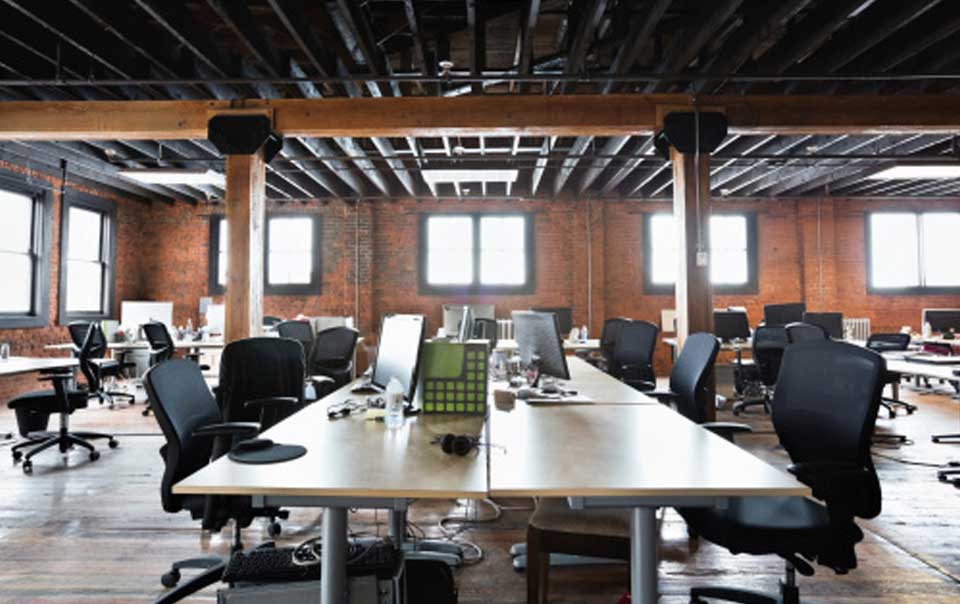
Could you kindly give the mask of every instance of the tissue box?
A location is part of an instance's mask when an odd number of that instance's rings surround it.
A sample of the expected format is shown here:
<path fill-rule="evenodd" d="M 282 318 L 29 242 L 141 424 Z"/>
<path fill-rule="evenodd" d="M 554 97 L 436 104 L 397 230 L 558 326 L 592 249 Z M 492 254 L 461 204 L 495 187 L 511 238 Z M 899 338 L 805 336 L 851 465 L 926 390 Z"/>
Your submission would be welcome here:
<path fill-rule="evenodd" d="M 472 340 L 465 342 L 453 342 L 439 340 L 424 342 L 421 373 L 422 379 L 422 413 L 486 414 L 487 408 L 488 367 L 489 353 L 487 340 Z"/>

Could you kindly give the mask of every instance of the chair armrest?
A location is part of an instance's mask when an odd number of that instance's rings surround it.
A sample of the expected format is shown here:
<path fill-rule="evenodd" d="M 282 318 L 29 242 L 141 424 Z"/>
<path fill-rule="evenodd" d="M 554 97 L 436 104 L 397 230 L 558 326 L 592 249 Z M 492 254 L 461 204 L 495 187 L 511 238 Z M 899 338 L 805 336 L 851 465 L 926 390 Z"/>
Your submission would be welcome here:
<path fill-rule="evenodd" d="M 247 401 L 243 404 L 245 408 L 258 407 L 262 409 L 266 407 L 272 407 L 297 404 L 301 401 L 295 397 L 268 397 Z"/>
<path fill-rule="evenodd" d="M 704 428 L 722 437 L 733 443 L 735 434 L 742 433 L 749 433 L 753 431 L 749 425 L 729 422 L 707 422 L 700 425 Z"/>
<path fill-rule="evenodd" d="M 193 436 L 228 436 L 232 435 L 243 436 L 249 435 L 253 436 L 258 434 L 260 430 L 260 425 L 255 422 L 227 422 L 223 423 L 210 424 L 200 427 L 193 432 Z"/>
<path fill-rule="evenodd" d="M 868 469 L 859 464 L 844 462 L 802 462 L 789 465 L 786 469 L 802 482 L 811 487 L 815 497 L 825 500 L 836 497 L 845 498 L 859 491 L 865 479 L 870 475 Z"/>
<path fill-rule="evenodd" d="M 676 393 L 671 391 L 656 390 L 643 391 L 644 394 L 653 398 L 662 403 L 670 403 L 679 400 L 680 396 Z"/>

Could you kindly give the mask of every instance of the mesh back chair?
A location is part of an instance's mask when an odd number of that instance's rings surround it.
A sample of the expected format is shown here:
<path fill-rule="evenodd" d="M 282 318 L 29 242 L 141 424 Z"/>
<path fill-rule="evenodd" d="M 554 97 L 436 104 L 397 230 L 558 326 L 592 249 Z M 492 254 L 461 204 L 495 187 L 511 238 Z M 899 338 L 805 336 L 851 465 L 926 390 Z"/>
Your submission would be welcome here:
<path fill-rule="evenodd" d="M 315 338 L 314 330 L 309 321 L 301 320 L 289 320 L 277 324 L 276 328 L 280 337 L 292 339 L 298 341 L 302 346 L 303 356 L 305 364 L 311 358 L 313 345 Z"/>
<path fill-rule="evenodd" d="M 738 415 L 742 410 L 751 406 L 762 405 L 768 414 L 772 392 L 777 382 L 782 356 L 789 343 L 786 328 L 778 326 L 758 326 L 754 331 L 752 345 L 752 354 L 756 370 L 755 374 L 756 384 L 759 390 L 759 396 L 752 398 L 746 398 L 735 403 L 732 408 L 733 414 Z"/>
<path fill-rule="evenodd" d="M 659 329 L 656 325 L 646 321 L 631 321 L 620 326 L 616 339 L 612 361 L 612 365 L 616 368 L 610 372 L 626 383 L 639 390 L 645 391 L 654 389 L 656 380 L 653 365 L 653 360 Z"/>
<path fill-rule="evenodd" d="M 175 356 L 176 345 L 165 324 L 158 322 L 149 322 L 141 325 L 150 347 L 149 352 L 150 356 L 149 363 L 151 367 L 169 360 Z M 199 364 L 201 354 L 195 352 L 183 354 L 186 358 Z M 142 413 L 146 416 L 152 410 L 149 401 Z M 200 365 L 201 370 L 210 370 L 208 365 Z"/>
<path fill-rule="evenodd" d="M 871 437 L 883 386 L 884 360 L 876 353 L 854 345 L 828 341 L 808 341 L 791 346 L 785 351 L 772 411 L 773 426 L 792 463 L 787 469 L 810 487 L 816 500 L 803 497 L 733 497 L 724 508 L 694 508 L 678 510 L 696 534 L 735 553 L 779 556 L 785 560 L 786 573 L 778 597 L 734 588 L 695 587 L 691 591 L 691 602 L 707 598 L 755 604 L 799 604 L 799 593 L 794 574 L 813 575 L 814 569 L 809 560 L 842 574 L 857 567 L 855 545 L 863 539 L 863 533 L 854 520 L 875 518 L 881 511 L 881 487 L 870 455 Z"/>
<path fill-rule="evenodd" d="M 489 343 L 489 351 L 495 350 L 498 340 L 498 325 L 496 319 L 484 318 L 475 318 L 472 336 L 475 339 L 487 340 Z"/>
<path fill-rule="evenodd" d="M 173 485 L 204 467 L 229 449 L 231 439 L 252 437 L 258 434 L 260 427 L 257 423 L 242 422 L 224 423 L 220 410 L 203 377 L 198 365 L 186 359 L 173 359 L 151 368 L 144 377 L 144 386 L 165 439 L 165 445 L 159 450 L 165 464 L 161 485 L 161 500 L 164 511 L 172 514 L 187 510 L 193 519 L 202 521 L 202 529 L 218 532 L 232 520 L 234 524 L 232 551 L 241 550 L 240 529 L 249 526 L 255 517 L 285 517 L 277 508 L 254 508 L 250 497 L 230 496 L 179 495 L 173 492 Z M 203 569 L 203 573 L 164 595 L 158 602 L 174 602 L 220 580 L 225 564 L 221 558 L 197 558 L 176 562 L 160 580 L 165 587 L 174 587 L 179 582 L 181 569 Z"/>
<path fill-rule="evenodd" d="M 132 405 L 135 401 L 135 396 L 126 392 L 111 390 L 106 390 L 106 379 L 111 378 L 115 379 L 121 376 L 126 369 L 134 368 L 135 364 L 104 357 L 108 349 L 108 344 L 99 323 L 94 322 L 89 324 L 84 342 L 77 354 L 79 366 L 87 382 L 87 390 L 91 396 L 96 396 L 101 403 L 108 402 L 110 409 L 114 408 L 114 398 L 126 398 Z"/>
<path fill-rule="evenodd" d="M 876 333 L 870 335 L 866 343 L 867 348 L 879 353 L 907 351 L 912 338 L 909 334 L 897 333 Z M 893 397 L 882 397 L 880 403 L 887 412 L 890 419 L 896 418 L 898 408 L 904 409 L 909 416 L 918 408 L 914 405 L 899 399 L 900 390 L 901 374 L 887 370 L 884 375 L 884 385 L 890 385 L 893 391 Z M 907 441 L 906 436 L 894 433 L 876 433 L 873 438 L 877 441 L 903 443 Z"/>
<path fill-rule="evenodd" d="M 217 399 L 224 421 L 233 422 L 260 421 L 264 430 L 302 408 L 304 404 L 305 369 L 301 344 L 288 338 L 259 337 L 234 341 L 224 347 L 221 359 Z"/>
<path fill-rule="evenodd" d="M 319 375 L 326 376 L 332 379 L 332 388 L 338 388 L 348 383 L 352 379 L 354 366 L 353 361 L 359 332 L 352 328 L 343 326 L 329 328 L 319 332 L 314 341 L 311 358 L 307 365 L 307 371 L 309 375 Z"/>
<path fill-rule="evenodd" d="M 829 339 L 829 335 L 823 327 L 809 323 L 799 322 L 787 324 L 785 328 L 787 334 L 787 338 L 790 344 L 808 341 L 821 341 Z"/>
<path fill-rule="evenodd" d="M 549 561 L 552 554 L 598 557 L 608 559 L 629 559 L 629 531 L 630 523 L 628 510 L 572 510 L 564 499 L 540 498 L 529 524 L 527 534 L 526 553 L 528 602 L 545 602 L 549 573 Z M 671 373 L 671 392 L 648 392 L 663 403 L 671 403 L 678 412 L 709 430 L 731 440 L 736 432 L 750 432 L 750 427 L 740 424 L 716 422 L 703 423 L 704 409 L 710 403 L 708 385 L 719 348 L 719 342 L 713 334 L 695 333 L 687 338 Z"/>
<path fill-rule="evenodd" d="M 90 326 L 90 322 L 80 321 L 68 323 L 68 332 L 70 336 L 73 347 L 73 352 L 74 356 L 78 356 L 86 338 Z"/>

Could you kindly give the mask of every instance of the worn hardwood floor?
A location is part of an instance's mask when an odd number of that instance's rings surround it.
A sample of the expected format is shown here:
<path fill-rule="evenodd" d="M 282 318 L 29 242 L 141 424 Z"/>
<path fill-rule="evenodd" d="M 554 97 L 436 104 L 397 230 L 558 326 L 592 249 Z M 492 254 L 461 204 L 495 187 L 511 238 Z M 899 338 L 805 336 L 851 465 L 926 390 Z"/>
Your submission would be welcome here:
<path fill-rule="evenodd" d="M 160 507 L 158 487 L 162 469 L 157 450 L 163 441 L 153 419 L 140 416 L 140 407 L 96 408 L 75 414 L 74 426 L 115 432 L 121 440 L 120 449 L 103 451 L 101 460 L 91 463 L 78 451 L 65 460 L 55 453 L 36 457 L 34 476 L 25 476 L 9 462 L 8 443 L 0 446 L 0 603 L 110 603 L 147 602 L 163 592 L 158 579 L 171 561 L 204 553 L 226 553 L 230 533 L 203 536 L 187 515 L 167 515 Z M 880 429 L 906 433 L 915 443 L 900 449 L 874 449 L 884 491 L 884 511 L 877 519 L 862 523 L 867 536 L 858 549 L 860 568 L 843 577 L 819 567 L 813 578 L 799 578 L 804 602 L 960 604 L 960 490 L 936 481 L 934 468 L 903 463 L 889 458 L 939 464 L 960 457 L 960 445 L 932 445 L 929 434 L 960 430 L 960 402 L 943 395 L 920 394 L 905 388 L 904 397 L 921 405 L 917 414 L 879 422 Z M 662 527 L 661 602 L 686 602 L 688 589 L 694 584 L 720 584 L 775 590 L 783 568 L 776 557 L 734 556 L 711 544 L 690 545 L 680 518 L 668 511 Z M 509 508 L 496 522 L 472 524 L 461 536 L 483 547 L 483 560 L 458 572 L 461 602 L 502 604 L 524 602 L 524 576 L 510 569 L 509 544 L 523 539 L 530 500 L 500 502 Z M 551 574 L 551 602 L 615 603 L 628 579 L 624 564 L 604 567 L 554 569 Z M 785 454 L 777 449 L 769 420 L 756 410 L 742 418 L 758 430 L 738 443 L 773 463 L 785 464 Z M 454 502 L 417 503 L 410 518 L 430 536 L 439 536 L 437 522 L 442 515 L 464 513 Z M 294 543 L 320 531 L 317 510 L 297 510 L 285 524 L 284 542 Z M 386 532 L 385 514 L 362 511 L 351 515 L 351 528 L 357 532 Z M 262 524 L 255 524 L 243 536 L 249 546 L 267 538 Z M 0 412 L 0 429 L 12 428 L 15 420 L 5 406 Z M 207 602 L 216 600 L 211 588 L 189 601 Z M 480 518 L 492 514 L 488 506 L 479 507 Z M 721 419 L 733 419 L 727 411 L 720 412 Z"/>

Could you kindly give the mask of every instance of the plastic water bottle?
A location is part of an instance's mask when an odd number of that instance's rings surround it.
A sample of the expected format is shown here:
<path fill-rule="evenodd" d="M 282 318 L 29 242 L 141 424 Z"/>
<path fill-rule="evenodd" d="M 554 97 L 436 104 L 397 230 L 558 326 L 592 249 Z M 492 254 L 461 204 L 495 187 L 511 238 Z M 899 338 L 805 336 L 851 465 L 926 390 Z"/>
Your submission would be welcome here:
<path fill-rule="evenodd" d="M 581 329 L 580 335 L 581 337 L 581 341 L 586 342 L 588 339 L 588 328 L 586 324 L 584 324 Z"/>
<path fill-rule="evenodd" d="M 393 430 L 400 428 L 404 422 L 404 397 L 403 388 L 397 377 L 391 377 L 387 385 L 385 393 L 385 424 L 388 429 Z"/>

